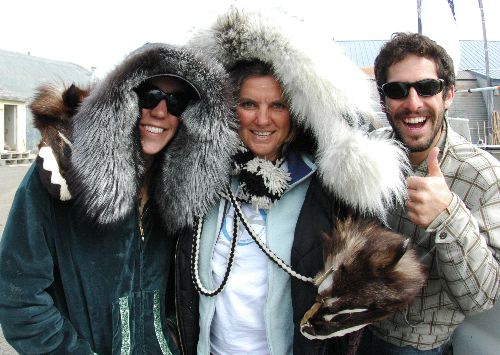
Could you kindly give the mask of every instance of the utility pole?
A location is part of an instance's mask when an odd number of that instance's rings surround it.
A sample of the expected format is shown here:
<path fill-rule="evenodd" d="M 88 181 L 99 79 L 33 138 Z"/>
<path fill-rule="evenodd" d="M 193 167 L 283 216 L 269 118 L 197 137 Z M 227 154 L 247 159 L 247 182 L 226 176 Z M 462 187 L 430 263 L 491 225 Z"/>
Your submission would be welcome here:
<path fill-rule="evenodd" d="M 482 23 L 483 39 L 483 40 L 485 59 L 486 82 L 486 86 L 491 86 L 491 79 L 489 73 L 489 59 L 488 46 L 487 35 L 486 30 L 484 13 L 482 0 L 478 0 L 480 11 Z"/>
<path fill-rule="evenodd" d="M 418 33 L 421 34 L 422 34 L 422 29 L 421 12 L 421 0 L 417 0 L 417 5 L 418 23 Z"/>
<path fill-rule="evenodd" d="M 489 61 L 488 44 L 486 30 L 485 20 L 482 0 L 478 0 L 480 10 L 482 25 L 483 37 L 483 41 L 485 61 L 485 65 L 486 85 L 487 87 L 491 87 L 491 80 L 489 72 Z M 493 111 L 493 91 L 485 93 L 487 109 L 489 121 L 491 122 L 491 127 L 493 127 L 493 121 L 492 123 L 493 117 L 492 113 Z"/>

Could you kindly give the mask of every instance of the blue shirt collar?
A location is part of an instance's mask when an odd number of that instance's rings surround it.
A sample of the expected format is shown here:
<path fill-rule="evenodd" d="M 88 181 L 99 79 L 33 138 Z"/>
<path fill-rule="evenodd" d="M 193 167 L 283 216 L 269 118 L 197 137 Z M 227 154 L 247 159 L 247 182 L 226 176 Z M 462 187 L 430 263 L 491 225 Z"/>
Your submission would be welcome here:
<path fill-rule="evenodd" d="M 298 181 L 302 179 L 316 170 L 316 167 L 308 157 L 302 155 L 292 151 L 288 155 L 287 159 L 288 169 L 290 173 L 291 179 L 290 185 L 291 185 Z"/>

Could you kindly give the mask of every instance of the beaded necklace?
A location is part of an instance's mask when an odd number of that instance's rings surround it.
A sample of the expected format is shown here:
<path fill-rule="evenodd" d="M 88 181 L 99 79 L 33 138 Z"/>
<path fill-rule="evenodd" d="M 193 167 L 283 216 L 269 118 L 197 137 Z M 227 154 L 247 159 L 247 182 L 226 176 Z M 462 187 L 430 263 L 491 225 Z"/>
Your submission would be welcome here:
<path fill-rule="evenodd" d="M 226 197 L 230 202 L 233 207 L 235 212 L 233 220 L 233 229 L 231 246 L 227 260 L 226 269 L 222 281 L 215 289 L 211 290 L 204 286 L 199 276 L 199 254 L 200 250 L 199 245 L 200 243 L 203 220 L 200 216 L 195 219 L 195 233 L 193 239 L 191 261 L 191 272 L 193 283 L 198 292 L 206 296 L 213 297 L 222 291 L 226 286 L 234 258 L 234 254 L 239 234 L 238 225 L 241 222 L 248 233 L 267 257 L 283 270 L 293 277 L 305 282 L 314 283 L 314 278 L 304 276 L 296 272 L 285 262 L 279 257 L 262 242 L 248 222 L 237 199 L 229 188 L 225 192 Z"/>

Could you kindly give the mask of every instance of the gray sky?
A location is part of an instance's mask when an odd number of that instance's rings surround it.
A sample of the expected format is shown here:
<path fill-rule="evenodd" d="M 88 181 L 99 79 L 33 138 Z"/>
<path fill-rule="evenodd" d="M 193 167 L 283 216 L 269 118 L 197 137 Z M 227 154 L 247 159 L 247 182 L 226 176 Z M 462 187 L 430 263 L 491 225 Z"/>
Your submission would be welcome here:
<path fill-rule="evenodd" d="M 103 76 L 129 52 L 147 42 L 163 42 L 182 44 L 197 28 L 209 26 L 219 13 L 225 12 L 231 4 L 253 10 L 258 9 L 262 11 L 281 10 L 312 24 L 331 35 L 336 40 L 387 39 L 396 31 L 417 31 L 416 0 L 330 0 L 322 1 L 308 0 L 145 0 L 141 1 L 117 0 L 45 0 L 5 0 L 1 4 L 0 37 L 0 49 L 13 51 L 51 59 L 72 62 L 88 68 L 97 66 L 97 76 Z M 482 39 L 482 24 L 477 0 L 454 0 L 459 39 Z M 494 25 L 493 16 L 500 14 L 500 0 L 483 0 L 488 40 L 500 40 L 500 26 Z M 432 20 L 439 24 L 440 17 Z M 427 1 L 447 1 L 443 0 L 422 0 Z"/>

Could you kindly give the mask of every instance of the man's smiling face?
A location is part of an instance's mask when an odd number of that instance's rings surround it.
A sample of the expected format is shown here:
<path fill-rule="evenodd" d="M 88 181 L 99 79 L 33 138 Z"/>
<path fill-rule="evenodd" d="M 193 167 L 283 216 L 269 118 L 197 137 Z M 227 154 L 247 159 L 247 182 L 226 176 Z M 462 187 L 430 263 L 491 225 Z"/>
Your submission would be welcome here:
<path fill-rule="evenodd" d="M 442 91 L 432 96 L 422 97 L 416 92 L 415 88 L 411 87 L 407 97 L 400 99 L 392 99 L 385 96 L 385 108 L 387 117 L 398 139 L 409 149 L 410 153 L 425 152 L 437 144 L 443 123 L 445 112 L 452 103 L 453 95 L 453 87 L 446 93 Z M 388 70 L 387 82 L 408 82 L 412 83 L 425 79 L 438 79 L 436 65 L 432 60 L 414 55 L 409 55 L 405 59 L 390 66 Z"/>

